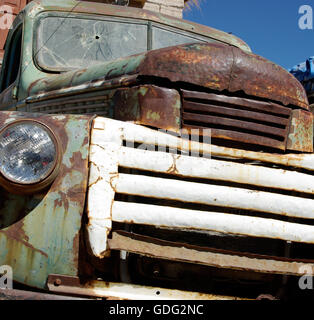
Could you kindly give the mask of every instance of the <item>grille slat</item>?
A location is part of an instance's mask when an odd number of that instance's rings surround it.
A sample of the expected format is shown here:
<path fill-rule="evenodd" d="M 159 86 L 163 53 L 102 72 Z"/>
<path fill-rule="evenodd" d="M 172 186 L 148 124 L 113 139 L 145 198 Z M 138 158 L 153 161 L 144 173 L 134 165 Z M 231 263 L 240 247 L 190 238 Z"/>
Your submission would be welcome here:
<path fill-rule="evenodd" d="M 282 141 L 277 140 L 266 137 L 262 137 L 257 135 L 240 132 L 232 131 L 231 130 L 215 129 L 211 128 L 210 131 L 212 139 L 213 138 L 224 139 L 228 140 L 239 141 L 249 144 L 259 145 L 269 147 L 281 149 L 284 149 Z M 188 129 L 208 129 L 208 127 L 196 125 L 188 125 Z"/>
<path fill-rule="evenodd" d="M 84 96 L 78 99 L 64 99 L 60 101 L 45 103 L 40 102 L 32 105 L 30 110 L 33 112 L 37 112 L 55 114 L 61 113 L 63 114 L 67 114 L 71 113 L 76 114 L 76 113 L 81 114 L 93 114 L 98 113 L 96 114 L 108 116 L 109 114 L 110 104 L 108 100 L 108 95 L 97 95 L 92 97 Z"/>
<path fill-rule="evenodd" d="M 219 95 L 210 93 L 198 92 L 183 90 L 182 89 L 182 93 L 185 100 L 190 99 L 207 100 L 219 103 L 228 104 L 235 106 L 249 108 L 249 109 L 262 111 L 264 113 L 269 113 L 289 117 L 292 111 L 288 108 L 272 102 L 267 102 L 249 99 L 247 98 L 232 97 L 223 95 Z"/>
<path fill-rule="evenodd" d="M 207 115 L 202 115 L 185 112 L 183 113 L 184 123 L 187 125 L 188 121 L 197 122 L 206 126 L 206 124 L 213 125 L 217 125 L 229 127 L 234 128 L 230 130 L 245 130 L 258 133 L 265 133 L 274 136 L 282 138 L 283 141 L 285 137 L 285 130 L 260 124 L 233 119 L 218 117 Z M 280 140 L 282 139 L 277 139 Z"/>
<path fill-rule="evenodd" d="M 290 119 L 282 118 L 277 116 L 267 115 L 267 118 L 264 114 L 252 111 L 233 109 L 229 107 L 225 107 L 219 106 L 212 104 L 207 104 L 191 102 L 186 101 L 184 106 L 186 111 L 190 112 L 191 111 L 196 111 L 209 113 L 211 114 L 224 115 L 232 117 L 236 117 L 240 119 L 247 119 L 250 121 L 255 122 L 259 121 L 265 123 L 276 124 L 276 125 L 285 127 L 288 123 Z"/>
<path fill-rule="evenodd" d="M 218 95 L 210 93 L 194 92 L 182 90 L 183 100 L 182 124 L 184 129 L 201 128 L 211 129 L 211 137 L 224 140 L 231 140 L 248 144 L 268 147 L 285 150 L 287 141 L 291 109 L 279 105 L 271 102 L 256 101 L 247 98 L 231 97 L 223 95 Z"/>

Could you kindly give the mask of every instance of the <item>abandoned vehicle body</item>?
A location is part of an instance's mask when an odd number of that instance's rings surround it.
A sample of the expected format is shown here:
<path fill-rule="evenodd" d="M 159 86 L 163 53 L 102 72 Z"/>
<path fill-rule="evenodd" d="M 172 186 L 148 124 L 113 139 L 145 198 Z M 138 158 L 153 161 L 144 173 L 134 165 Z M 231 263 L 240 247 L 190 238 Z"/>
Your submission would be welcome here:
<path fill-rule="evenodd" d="M 314 191 L 313 118 L 304 89 L 294 77 L 280 67 L 253 53 L 245 43 L 236 37 L 211 28 L 140 9 L 86 2 L 41 0 L 31 2 L 16 18 L 7 38 L 1 76 L 0 112 L 1 198 L 0 221 L 0 265 L 12 266 L 14 281 L 34 291 L 38 289 L 67 296 L 113 297 L 127 299 L 225 299 L 256 298 L 265 293 L 278 298 L 295 295 L 299 276 L 314 265 Z"/>

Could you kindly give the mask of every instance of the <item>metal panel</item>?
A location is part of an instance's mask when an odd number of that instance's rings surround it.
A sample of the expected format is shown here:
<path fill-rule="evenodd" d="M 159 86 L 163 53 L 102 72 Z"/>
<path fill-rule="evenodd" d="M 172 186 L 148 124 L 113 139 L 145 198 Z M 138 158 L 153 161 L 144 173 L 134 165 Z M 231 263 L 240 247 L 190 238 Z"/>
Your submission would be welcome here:
<path fill-rule="evenodd" d="M 78 275 L 79 249 L 79 241 L 82 217 L 84 208 L 87 184 L 88 170 L 89 128 L 92 117 L 63 115 L 56 116 L 14 112 L 1 112 L 0 119 L 0 127 L 16 120 L 25 118 L 37 120 L 46 124 L 60 139 L 62 151 L 62 159 L 58 176 L 49 188 L 49 192 L 28 196 L 11 194 L 1 189 L 0 224 L 0 241 L 2 249 L 0 253 L 0 265 L 10 265 L 13 269 L 14 280 L 27 285 L 43 289 L 46 285 L 48 274 L 52 272 L 74 275 Z"/>
<path fill-rule="evenodd" d="M 88 296 L 106 298 L 112 298 L 130 300 L 246 300 L 237 297 L 223 296 L 178 290 L 144 286 L 134 285 L 122 283 L 116 283 L 100 281 L 92 281 L 82 284 L 78 278 L 74 277 L 68 277 L 61 275 L 52 275 L 49 276 L 48 283 L 48 287 L 51 292 L 75 295 Z M 57 279 L 61 282 L 57 285 L 53 285 Z"/>
<path fill-rule="evenodd" d="M 187 101 L 192 101 L 195 99 L 202 100 L 206 100 L 221 104 L 226 104 L 231 107 L 238 108 L 240 107 L 254 111 L 261 111 L 263 115 L 263 119 L 268 119 L 268 116 L 271 114 L 288 118 L 291 113 L 290 109 L 281 105 L 271 102 L 262 101 L 245 98 L 234 97 L 230 96 L 223 95 L 211 94 L 203 92 L 199 92 L 184 90 L 182 90 L 183 96 Z M 275 117 L 276 121 L 279 119 Z M 254 114 L 254 117 L 258 115 Z"/>
<path fill-rule="evenodd" d="M 114 99 L 115 119 L 125 121 L 132 121 L 135 123 L 172 131 L 179 132 L 181 125 L 181 98 L 179 93 L 177 90 L 164 88 L 151 85 L 144 85 L 142 86 L 138 86 L 131 88 L 117 90 Z"/>
<path fill-rule="evenodd" d="M 146 171 L 164 173 L 174 174 L 179 177 L 183 176 L 186 177 L 207 179 L 232 182 L 248 185 L 301 192 L 312 194 L 314 193 L 314 185 L 313 176 L 299 172 L 269 168 L 255 165 L 249 165 L 228 161 L 181 156 L 162 152 L 156 152 L 152 158 L 151 151 L 145 150 L 134 149 L 123 147 L 119 149 L 119 165 L 128 168 L 141 169 Z"/>
<path fill-rule="evenodd" d="M 151 205 L 136 203 L 114 201 L 112 208 L 112 220 L 117 222 L 124 223 L 149 225 L 163 227 L 192 230 L 200 230 L 220 232 L 222 233 L 274 239 L 281 239 L 286 241 L 290 241 L 314 244 L 314 226 L 309 225 L 285 222 L 273 219 L 269 219 L 240 215 L 184 209 L 173 207 Z"/>
<path fill-rule="evenodd" d="M 313 124 L 314 118 L 312 113 L 305 112 L 302 110 L 293 110 L 292 113 L 290 130 L 288 139 L 287 144 L 287 149 L 291 150 L 307 152 L 313 152 Z"/>
<path fill-rule="evenodd" d="M 20 290 L 7 290 L 9 289 L 1 290 L 0 288 L 0 301 L 3 300 L 15 300 L 13 301 L 20 300 L 89 300 L 91 299 L 83 298 L 71 297 L 62 295 L 46 294 L 40 292 L 36 292 Z"/>
<path fill-rule="evenodd" d="M 202 183 L 188 182 L 180 180 L 161 178 L 131 174 L 122 174 L 120 173 L 111 179 L 111 185 L 118 193 L 143 196 L 145 197 L 180 201 L 190 203 L 196 203 L 222 207 L 256 211 L 291 217 L 314 219 L 314 200 L 297 197 L 283 195 L 274 193 L 258 191 L 253 191 L 248 189 L 206 184 Z"/>
<path fill-rule="evenodd" d="M 313 262 L 296 262 L 291 259 L 281 260 L 276 257 L 270 257 L 246 254 L 229 251 L 203 247 L 193 246 L 178 242 L 171 242 L 148 237 L 126 232 L 119 231 L 112 233 L 112 239 L 109 240 L 109 246 L 111 250 L 121 250 L 160 259 L 172 260 L 189 263 L 193 263 L 215 267 L 232 269 L 237 270 L 256 271 L 265 273 L 278 274 L 304 275 L 304 268 L 310 270 L 314 270 L 314 266 Z"/>
<path fill-rule="evenodd" d="M 202 92 L 195 92 L 182 90 L 183 98 L 183 111 L 182 116 L 183 128 L 211 128 L 211 137 L 227 139 L 247 143 L 254 145 L 261 145 L 285 150 L 290 121 L 291 109 L 278 104 L 245 98 L 231 97 L 224 95 L 211 94 Z"/>

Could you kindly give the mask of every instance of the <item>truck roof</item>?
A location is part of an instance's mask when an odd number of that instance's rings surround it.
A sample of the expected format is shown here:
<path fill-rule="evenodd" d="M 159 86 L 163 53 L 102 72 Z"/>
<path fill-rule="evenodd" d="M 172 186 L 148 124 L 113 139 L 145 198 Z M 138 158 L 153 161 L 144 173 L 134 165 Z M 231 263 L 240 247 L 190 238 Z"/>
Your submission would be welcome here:
<path fill-rule="evenodd" d="M 219 30 L 185 20 L 176 18 L 166 15 L 142 9 L 131 7 L 113 5 L 86 1 L 64 0 L 35 0 L 28 4 L 23 10 L 27 16 L 33 17 L 41 12 L 50 11 L 57 11 L 74 13 L 93 14 L 138 19 L 150 21 L 162 24 L 207 37 L 235 46 L 247 52 L 251 52 L 250 47 L 242 40 L 235 36 Z"/>

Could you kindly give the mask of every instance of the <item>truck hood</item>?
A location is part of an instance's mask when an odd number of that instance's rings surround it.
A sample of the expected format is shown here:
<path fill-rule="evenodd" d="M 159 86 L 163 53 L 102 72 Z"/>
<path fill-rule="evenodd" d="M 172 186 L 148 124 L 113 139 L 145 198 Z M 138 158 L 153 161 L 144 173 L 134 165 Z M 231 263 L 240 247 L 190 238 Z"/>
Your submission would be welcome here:
<path fill-rule="evenodd" d="M 129 75 L 155 77 L 167 79 L 173 82 L 187 83 L 219 91 L 226 90 L 230 92 L 243 92 L 247 95 L 276 101 L 286 105 L 294 105 L 308 110 L 308 101 L 304 89 L 297 79 L 279 66 L 257 55 L 243 51 L 233 46 L 217 43 L 193 43 L 150 51 L 140 54 L 97 65 L 84 69 L 67 72 L 37 80 L 29 86 L 28 93 L 30 100 L 41 94 L 48 94 L 62 89 L 71 91 L 72 87 L 88 85 L 94 82 L 110 80 Z"/>

